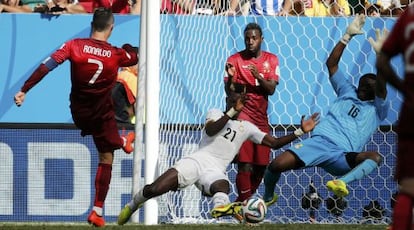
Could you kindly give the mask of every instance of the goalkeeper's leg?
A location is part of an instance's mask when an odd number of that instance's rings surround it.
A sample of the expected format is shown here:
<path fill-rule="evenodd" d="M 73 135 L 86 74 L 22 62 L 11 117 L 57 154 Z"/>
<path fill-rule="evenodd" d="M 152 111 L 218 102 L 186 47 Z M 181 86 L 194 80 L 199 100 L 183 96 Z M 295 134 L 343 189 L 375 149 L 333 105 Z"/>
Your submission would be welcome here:
<path fill-rule="evenodd" d="M 277 201 L 277 196 L 274 192 L 276 184 L 280 178 L 280 175 L 282 175 L 278 172 L 272 172 L 268 167 L 265 171 L 264 179 L 265 191 L 263 198 L 266 203 L 266 204 L 268 207 L 273 204 Z"/>
<path fill-rule="evenodd" d="M 365 176 L 369 174 L 378 167 L 378 165 L 381 161 L 381 156 L 376 152 L 363 152 L 361 153 L 347 153 L 345 156 L 346 161 L 352 170 L 347 173 L 343 176 L 336 180 L 328 181 L 326 185 L 329 190 L 339 197 L 348 196 L 349 192 L 346 185 L 353 181 L 362 179 Z"/>
<path fill-rule="evenodd" d="M 265 193 L 263 196 L 264 201 L 265 201 L 267 206 L 269 206 L 276 202 L 278 197 L 274 192 L 276 184 L 280 178 L 282 172 L 293 169 L 297 169 L 303 167 L 304 163 L 294 154 L 288 150 L 275 157 L 271 162 L 266 169 L 264 177 Z"/>

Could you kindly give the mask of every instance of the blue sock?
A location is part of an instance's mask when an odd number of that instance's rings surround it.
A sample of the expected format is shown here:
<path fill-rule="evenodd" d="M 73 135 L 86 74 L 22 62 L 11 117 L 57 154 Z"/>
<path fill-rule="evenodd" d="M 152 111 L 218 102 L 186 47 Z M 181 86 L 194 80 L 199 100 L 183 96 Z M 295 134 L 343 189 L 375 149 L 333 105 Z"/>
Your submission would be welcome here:
<path fill-rule="evenodd" d="M 263 198 L 266 201 L 270 201 L 273 197 L 275 186 L 279 179 L 281 174 L 279 173 L 275 173 L 271 172 L 268 168 L 266 168 L 264 176 L 264 178 L 265 192 Z"/>
<path fill-rule="evenodd" d="M 375 169 L 379 166 L 378 165 L 375 161 L 370 159 L 367 159 L 358 165 L 356 167 L 339 179 L 343 181 L 348 184 L 349 183 L 353 181 L 361 179 L 365 176 L 369 174 Z"/>

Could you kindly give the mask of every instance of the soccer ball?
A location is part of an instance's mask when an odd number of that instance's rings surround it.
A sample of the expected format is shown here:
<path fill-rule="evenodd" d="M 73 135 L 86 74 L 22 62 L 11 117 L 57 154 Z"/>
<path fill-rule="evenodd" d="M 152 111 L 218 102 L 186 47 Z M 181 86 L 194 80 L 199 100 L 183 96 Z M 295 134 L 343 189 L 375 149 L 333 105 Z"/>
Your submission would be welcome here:
<path fill-rule="evenodd" d="M 263 199 L 262 199 L 258 197 L 253 197 L 244 201 L 242 206 L 242 210 L 241 212 L 245 222 L 250 223 L 258 223 L 264 220 L 266 216 L 267 212 L 267 207 Z"/>

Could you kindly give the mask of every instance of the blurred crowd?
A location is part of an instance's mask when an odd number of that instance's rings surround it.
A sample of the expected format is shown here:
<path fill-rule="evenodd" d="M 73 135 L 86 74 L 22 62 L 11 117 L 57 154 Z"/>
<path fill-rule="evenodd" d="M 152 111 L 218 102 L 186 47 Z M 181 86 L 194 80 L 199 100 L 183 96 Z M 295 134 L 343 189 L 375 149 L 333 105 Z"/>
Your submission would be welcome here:
<path fill-rule="evenodd" d="M 164 14 L 209 15 L 225 15 L 229 16 L 246 15 L 289 16 L 351 16 L 357 14 L 365 14 L 372 17 L 396 17 L 403 11 L 405 7 L 411 4 L 411 0 L 160 0 L 160 12 Z M 140 14 L 141 10 L 141 0 L 0 0 L 0 12 L 19 13 L 32 13 L 67 14 L 92 13 L 94 8 L 101 7 L 111 8 L 114 13 L 121 14 Z"/>

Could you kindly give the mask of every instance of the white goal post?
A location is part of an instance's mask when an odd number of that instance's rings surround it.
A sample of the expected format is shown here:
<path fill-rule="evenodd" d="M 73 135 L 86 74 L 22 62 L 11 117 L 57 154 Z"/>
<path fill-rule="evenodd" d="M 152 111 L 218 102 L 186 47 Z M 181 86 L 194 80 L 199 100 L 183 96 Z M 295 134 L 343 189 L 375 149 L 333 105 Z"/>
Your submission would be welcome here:
<path fill-rule="evenodd" d="M 140 77 L 138 89 L 144 89 L 139 91 L 137 125 L 136 131 L 145 138 L 136 140 L 137 151 L 135 157 L 134 182 L 134 193 L 145 184 L 141 178 L 141 170 L 144 169 L 145 183 L 151 182 L 183 156 L 196 150 L 202 129 L 206 111 L 213 107 L 224 109 L 224 63 L 228 56 L 244 48 L 243 33 L 244 26 L 249 22 L 256 22 L 262 27 L 265 39 L 262 48 L 279 56 L 281 73 L 280 82 L 274 95 L 269 98 L 269 116 L 273 134 L 278 136 L 286 134 L 299 124 L 301 115 L 319 111 L 324 115 L 327 107 L 336 97 L 328 80 L 328 74 L 325 65 L 326 58 L 345 30 L 352 17 L 333 17 L 319 18 L 296 17 L 214 16 L 190 15 L 159 15 L 159 1 L 143 1 L 141 31 L 147 35 L 141 34 L 140 55 Z M 277 223 L 293 223 L 308 222 L 310 210 L 303 207 L 301 201 L 312 180 L 323 202 L 313 211 L 317 222 L 326 223 L 360 223 L 364 222 L 383 223 L 389 222 L 391 211 L 391 196 L 397 189 L 392 177 L 395 164 L 396 137 L 394 124 L 397 118 L 402 96 L 389 88 L 388 96 L 392 101 L 392 106 L 387 119 L 373 136 L 366 149 L 380 152 L 384 158 L 383 164 L 378 169 L 362 180 L 349 184 L 350 194 L 346 199 L 346 206 L 343 210 L 331 209 L 327 203 L 331 197 L 324 186 L 327 181 L 334 177 L 317 168 L 286 172 L 281 178 L 275 190 L 280 196 L 279 201 L 269 209 L 266 221 Z M 192 186 L 181 191 L 168 193 L 156 199 L 158 203 L 150 202 L 140 211 L 140 215 L 145 215 L 144 224 L 171 223 L 205 223 L 216 222 L 208 215 L 211 208 L 210 199 L 203 197 L 196 187 Z M 365 34 L 357 36 L 350 42 L 344 53 L 339 67 L 357 82 L 358 76 L 368 72 L 375 72 L 375 54 L 367 41 L 367 37 L 375 37 L 375 28 L 392 28 L 396 18 L 368 18 L 364 28 Z M 383 209 L 382 218 L 374 219 L 363 217 L 363 210 L 372 201 L 377 201 Z M 232 186 L 230 197 L 233 201 L 236 197 L 235 179 L 236 165 L 230 165 L 228 172 Z M 396 60 L 394 64 L 398 71 L 402 71 L 402 60 Z M 272 158 L 280 153 L 282 149 L 272 152 Z M 263 184 L 257 194 L 263 195 Z M 145 103 L 145 119 L 142 112 Z M 135 221 L 143 222 L 136 217 Z M 231 222 L 231 218 L 223 220 Z"/>

